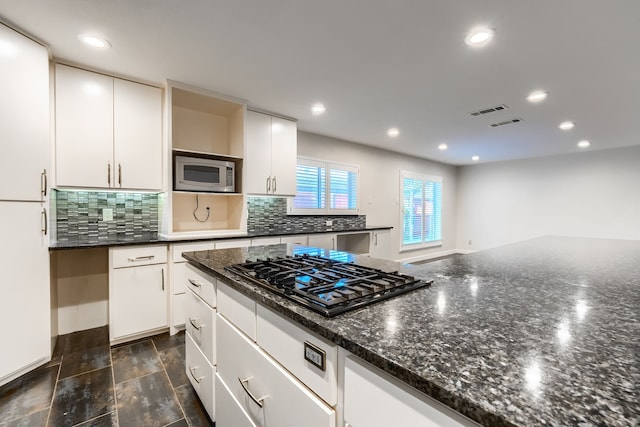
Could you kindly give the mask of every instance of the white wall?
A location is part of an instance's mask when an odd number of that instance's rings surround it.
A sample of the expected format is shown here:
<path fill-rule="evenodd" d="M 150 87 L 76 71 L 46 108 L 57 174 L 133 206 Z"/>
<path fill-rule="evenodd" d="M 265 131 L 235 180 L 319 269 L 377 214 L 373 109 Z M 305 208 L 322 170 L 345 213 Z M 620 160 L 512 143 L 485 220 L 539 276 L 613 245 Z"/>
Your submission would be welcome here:
<path fill-rule="evenodd" d="M 391 258 L 397 260 L 418 260 L 449 253 L 456 249 L 456 216 L 457 212 L 456 199 L 456 167 L 400 154 L 315 134 L 298 132 L 298 155 L 331 161 L 360 165 L 361 191 L 360 213 L 367 216 L 367 226 L 392 226 L 391 235 Z M 399 252 L 401 239 L 400 208 L 400 170 L 439 176 L 443 176 L 443 245 L 427 249 Z"/>
<path fill-rule="evenodd" d="M 640 239 L 640 146 L 618 149 L 582 152 L 569 155 L 460 167 L 458 178 L 458 249 L 477 250 L 544 235 L 555 235 L 623 239 Z"/>

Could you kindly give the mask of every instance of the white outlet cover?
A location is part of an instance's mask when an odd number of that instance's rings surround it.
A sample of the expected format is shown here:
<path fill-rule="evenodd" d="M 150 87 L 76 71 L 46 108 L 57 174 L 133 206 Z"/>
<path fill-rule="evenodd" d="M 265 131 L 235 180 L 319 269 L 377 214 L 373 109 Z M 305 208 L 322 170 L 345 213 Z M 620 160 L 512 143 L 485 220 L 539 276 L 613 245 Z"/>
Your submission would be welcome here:
<path fill-rule="evenodd" d="M 105 221 L 113 221 L 113 209 L 109 208 L 104 208 L 102 211 L 102 220 Z"/>

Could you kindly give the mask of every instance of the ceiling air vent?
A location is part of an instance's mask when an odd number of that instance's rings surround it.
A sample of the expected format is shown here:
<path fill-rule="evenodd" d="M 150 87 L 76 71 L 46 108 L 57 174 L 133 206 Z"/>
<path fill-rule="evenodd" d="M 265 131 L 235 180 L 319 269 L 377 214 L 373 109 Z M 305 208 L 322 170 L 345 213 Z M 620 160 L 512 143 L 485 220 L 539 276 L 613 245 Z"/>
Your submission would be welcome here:
<path fill-rule="evenodd" d="M 509 120 L 491 124 L 489 126 L 494 128 L 497 127 L 508 125 L 521 122 L 524 120 L 521 118 L 515 118 L 510 120 Z"/>
<path fill-rule="evenodd" d="M 501 104 L 501 105 L 486 108 L 471 112 L 470 115 L 473 116 L 478 116 L 504 110 L 508 108 L 505 104 Z"/>

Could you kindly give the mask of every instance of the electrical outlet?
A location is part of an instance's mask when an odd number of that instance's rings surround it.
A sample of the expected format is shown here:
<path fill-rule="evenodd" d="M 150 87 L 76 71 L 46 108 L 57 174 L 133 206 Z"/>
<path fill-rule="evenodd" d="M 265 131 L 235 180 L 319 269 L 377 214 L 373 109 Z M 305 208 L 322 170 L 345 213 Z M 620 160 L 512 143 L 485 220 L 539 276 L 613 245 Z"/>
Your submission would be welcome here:
<path fill-rule="evenodd" d="M 331 220 L 326 220 L 325 223 L 326 226 L 331 227 L 333 225 L 333 221 Z"/>
<path fill-rule="evenodd" d="M 102 220 L 105 221 L 113 221 L 113 209 L 109 208 L 105 208 L 103 209 L 102 210 Z"/>

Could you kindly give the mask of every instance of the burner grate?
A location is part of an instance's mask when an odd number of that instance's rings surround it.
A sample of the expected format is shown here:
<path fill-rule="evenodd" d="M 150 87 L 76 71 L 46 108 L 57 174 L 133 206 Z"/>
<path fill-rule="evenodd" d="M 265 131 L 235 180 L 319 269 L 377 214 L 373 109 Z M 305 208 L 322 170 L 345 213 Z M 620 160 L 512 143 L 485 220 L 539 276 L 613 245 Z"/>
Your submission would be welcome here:
<path fill-rule="evenodd" d="M 338 314 L 409 292 L 432 284 L 432 281 L 422 281 L 398 272 L 388 273 L 377 269 L 306 254 L 273 259 L 260 260 L 229 266 L 227 270 L 245 277 L 277 294 L 284 296 L 328 317 L 332 317 Z"/>

